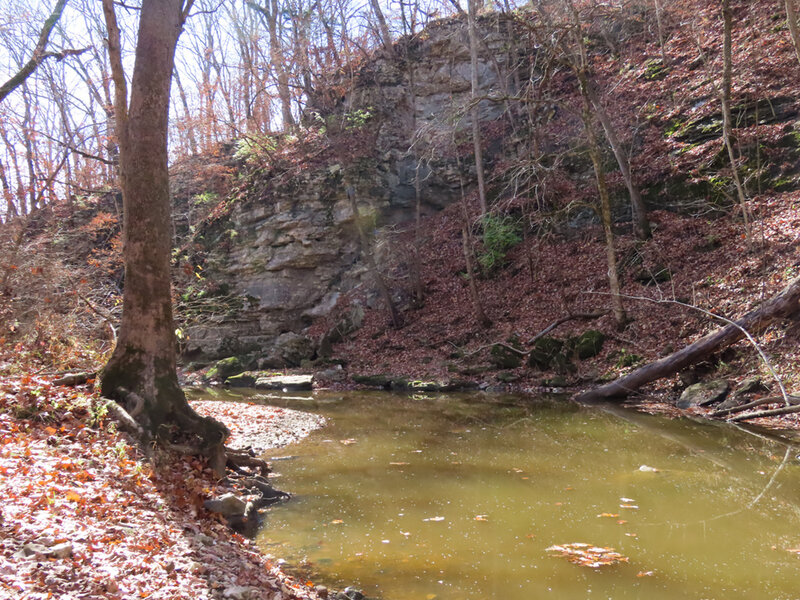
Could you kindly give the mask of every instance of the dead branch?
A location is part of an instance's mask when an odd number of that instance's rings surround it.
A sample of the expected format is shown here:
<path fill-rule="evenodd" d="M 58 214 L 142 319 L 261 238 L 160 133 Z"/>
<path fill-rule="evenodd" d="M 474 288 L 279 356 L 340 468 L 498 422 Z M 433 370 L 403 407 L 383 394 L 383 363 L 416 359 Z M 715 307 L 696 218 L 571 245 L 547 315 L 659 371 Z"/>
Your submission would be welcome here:
<path fill-rule="evenodd" d="M 648 383 L 669 376 L 746 337 L 748 331 L 757 333 L 773 323 L 796 313 L 800 310 L 800 276 L 791 281 L 781 292 L 765 303 L 760 308 L 750 312 L 740 319 L 705 336 L 699 340 L 668 356 L 639 368 L 629 374 L 609 383 L 576 396 L 576 400 L 583 402 L 592 402 L 615 398 L 623 398 Z"/>
<path fill-rule="evenodd" d="M 760 406 L 777 402 L 784 402 L 785 400 L 783 396 L 771 396 L 759 399 L 734 407 L 714 411 L 708 416 L 715 417 L 719 417 L 743 411 Z M 800 396 L 792 395 L 787 396 L 790 405 L 800 404 Z"/>
<path fill-rule="evenodd" d="M 610 310 L 599 311 L 601 312 L 589 313 L 576 313 L 567 315 L 556 320 L 529 340 L 528 340 L 527 344 L 532 344 L 540 338 L 546 335 L 562 324 L 571 320 L 593 320 L 609 314 Z"/>
<path fill-rule="evenodd" d="M 753 419 L 755 418 L 766 417 L 789 414 L 800 412 L 800 405 L 793 405 L 789 406 L 785 406 L 777 408 L 737 415 L 727 420 L 734 422 Z"/>

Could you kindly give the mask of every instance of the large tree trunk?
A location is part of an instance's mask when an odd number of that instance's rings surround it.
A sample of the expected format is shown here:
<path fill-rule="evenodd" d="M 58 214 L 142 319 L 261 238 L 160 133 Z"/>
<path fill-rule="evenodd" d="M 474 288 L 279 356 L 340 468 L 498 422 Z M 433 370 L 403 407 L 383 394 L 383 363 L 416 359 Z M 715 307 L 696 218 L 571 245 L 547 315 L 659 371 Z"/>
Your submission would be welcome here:
<path fill-rule="evenodd" d="M 578 395 L 577 400 L 587 402 L 618 398 L 623 398 L 648 383 L 674 374 L 743 338 L 746 331 L 752 334 L 764 329 L 775 321 L 797 314 L 800 309 L 800 277 L 790 282 L 784 290 L 760 307 L 736 321 L 705 336 L 696 342 L 668 356 L 640 368 L 627 375 L 605 385 Z"/>
<path fill-rule="evenodd" d="M 130 107 L 126 109 L 124 76 L 119 53 L 119 32 L 113 12 L 113 0 L 103 0 L 109 31 L 109 41 L 116 92 L 115 106 L 120 148 L 120 174 L 124 211 L 123 225 L 125 276 L 122 318 L 117 346 L 102 374 L 101 387 L 103 395 L 126 403 L 146 435 L 172 444 L 177 439 L 212 458 L 218 458 L 228 432 L 220 423 L 197 415 L 189 406 L 177 380 L 176 367 L 176 343 L 171 300 L 170 255 L 171 247 L 167 139 L 169 95 L 176 42 L 183 23 L 183 0 L 143 0 L 134 70 L 131 88 Z M 132 398 L 138 406 L 131 408 Z"/>

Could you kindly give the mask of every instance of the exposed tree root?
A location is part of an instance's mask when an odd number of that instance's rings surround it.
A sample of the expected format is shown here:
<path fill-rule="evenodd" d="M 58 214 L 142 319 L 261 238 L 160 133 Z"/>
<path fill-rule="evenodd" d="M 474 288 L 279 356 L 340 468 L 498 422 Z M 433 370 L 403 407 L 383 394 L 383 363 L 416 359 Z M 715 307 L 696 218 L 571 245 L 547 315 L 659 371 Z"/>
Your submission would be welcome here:
<path fill-rule="evenodd" d="M 225 448 L 226 465 L 237 473 L 245 475 L 252 475 L 242 468 L 244 467 L 255 469 L 260 476 L 265 476 L 272 471 L 267 462 L 251 455 L 247 451 L 234 450 Z"/>
<path fill-rule="evenodd" d="M 114 400 L 104 398 L 100 398 L 100 403 L 117 423 L 120 429 L 131 435 L 141 442 L 146 447 L 150 440 L 150 436 L 124 408 Z"/>
<path fill-rule="evenodd" d="M 747 332 L 758 332 L 775 322 L 795 314 L 800 310 L 800 277 L 793 280 L 778 294 L 765 303 L 760 308 L 750 312 L 740 319 L 705 336 L 699 340 L 668 356 L 639 368 L 629 374 L 609 383 L 576 396 L 576 400 L 583 402 L 591 402 L 624 397 L 648 383 L 674 374 L 745 337 Z"/>
<path fill-rule="evenodd" d="M 94 379 L 98 373 L 94 372 L 87 372 L 85 373 L 68 373 L 52 381 L 53 385 L 67 386 L 71 387 L 87 383 L 90 379 Z"/>

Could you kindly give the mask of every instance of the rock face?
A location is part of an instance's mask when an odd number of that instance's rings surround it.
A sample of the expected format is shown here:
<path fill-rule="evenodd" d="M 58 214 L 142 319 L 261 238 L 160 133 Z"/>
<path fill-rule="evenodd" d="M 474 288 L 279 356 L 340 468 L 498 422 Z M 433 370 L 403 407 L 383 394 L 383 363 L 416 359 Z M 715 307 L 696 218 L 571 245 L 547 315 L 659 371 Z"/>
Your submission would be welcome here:
<path fill-rule="evenodd" d="M 345 188 L 351 185 L 358 202 L 360 219 L 378 240 L 383 229 L 412 220 L 417 207 L 416 180 L 419 166 L 421 212 L 436 212 L 460 196 L 460 179 L 470 186 L 474 178 L 474 166 L 466 165 L 460 174 L 446 147 L 452 144 L 453 131 L 469 128 L 470 62 L 466 25 L 458 18 L 440 21 L 427 29 L 425 36 L 399 42 L 394 56 L 379 56 L 360 67 L 354 86 L 342 97 L 331 97 L 330 90 L 310 99 L 306 119 L 324 120 L 330 136 L 353 136 L 359 157 L 328 156 L 316 166 L 276 176 L 267 174 L 236 200 L 229 215 L 200 233 L 208 254 L 203 275 L 235 299 L 227 312 L 216 311 L 187 328 L 185 353 L 213 358 L 250 353 L 270 357 L 276 340 L 300 333 L 314 318 L 329 313 L 341 295 L 366 280 L 354 216 Z M 478 66 L 480 96 L 502 95 L 510 83 L 499 76 L 508 54 L 506 26 L 500 15 L 480 19 L 483 41 Z M 499 119 L 505 109 L 503 102 L 480 101 L 479 118 L 483 123 Z M 295 346 L 288 356 L 282 356 L 287 366 L 294 366 L 314 350 Z M 489 167 L 494 154 L 491 146 L 485 156 Z M 445 139 L 444 146 L 435 144 L 437 137 Z"/>

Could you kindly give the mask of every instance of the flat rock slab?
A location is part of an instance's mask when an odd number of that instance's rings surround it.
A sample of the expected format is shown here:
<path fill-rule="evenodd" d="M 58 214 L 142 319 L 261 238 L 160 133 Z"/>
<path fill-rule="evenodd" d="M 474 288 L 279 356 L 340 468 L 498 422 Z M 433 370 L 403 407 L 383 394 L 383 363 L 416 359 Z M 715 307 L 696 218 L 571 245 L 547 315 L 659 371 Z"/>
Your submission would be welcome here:
<path fill-rule="evenodd" d="M 693 406 L 705 406 L 724 399 L 730 388 L 729 382 L 723 380 L 715 380 L 707 382 L 694 384 L 686 388 L 677 403 L 677 407 L 684 409 Z"/>
<path fill-rule="evenodd" d="M 289 376 L 280 376 L 262 377 L 256 380 L 255 385 L 256 389 L 297 391 L 308 390 L 312 390 L 313 375 L 293 375 Z"/>

